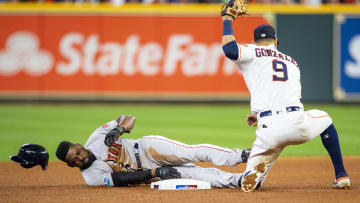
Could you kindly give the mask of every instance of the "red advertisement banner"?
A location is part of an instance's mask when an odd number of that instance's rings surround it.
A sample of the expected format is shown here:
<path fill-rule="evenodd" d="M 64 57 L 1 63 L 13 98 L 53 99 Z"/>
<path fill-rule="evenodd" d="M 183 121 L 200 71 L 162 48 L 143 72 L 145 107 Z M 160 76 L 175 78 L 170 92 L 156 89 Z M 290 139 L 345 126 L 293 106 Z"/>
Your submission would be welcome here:
<path fill-rule="evenodd" d="M 221 44 L 222 26 L 220 17 L 186 16 L 127 16 L 105 15 L 52 15 L 0 15 L 0 89 L 0 93 L 58 93 L 79 93 L 125 95 L 166 95 L 229 96 L 248 97 L 248 92 L 241 74 L 233 63 L 224 57 Z M 257 25 L 267 23 L 263 17 L 246 17 L 238 19 L 234 23 L 235 36 L 238 42 L 251 43 L 253 30 Z"/>

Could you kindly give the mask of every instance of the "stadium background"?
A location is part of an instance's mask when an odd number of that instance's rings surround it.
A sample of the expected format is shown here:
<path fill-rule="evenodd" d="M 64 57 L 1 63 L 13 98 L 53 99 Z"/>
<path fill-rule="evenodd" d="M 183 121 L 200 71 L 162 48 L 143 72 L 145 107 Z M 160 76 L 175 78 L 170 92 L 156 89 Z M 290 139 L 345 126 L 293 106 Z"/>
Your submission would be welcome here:
<path fill-rule="evenodd" d="M 300 63 L 305 110 L 316 108 L 328 111 L 337 127 L 345 165 L 352 181 L 350 190 L 330 190 L 333 175 L 331 163 L 319 137 L 303 145 L 287 147 L 276 162 L 263 188 L 251 194 L 242 193 L 239 189 L 214 189 L 206 191 L 155 191 L 144 185 L 124 188 L 86 187 L 78 170 L 59 162 L 55 156 L 57 144 L 63 140 L 84 143 L 94 129 L 122 114 L 132 114 L 138 117 L 133 131 L 124 137 L 135 139 L 150 134 L 157 134 L 191 144 L 208 143 L 228 147 L 249 147 L 255 139 L 255 129 L 246 125 L 245 118 L 249 111 L 249 96 L 241 76 L 234 66 L 224 59 L 220 45 L 222 25 L 219 16 L 220 3 L 210 0 L 199 0 L 200 4 L 184 4 L 193 0 L 141 0 L 144 4 L 122 4 L 133 0 L 112 0 L 108 3 L 85 3 L 81 0 L 52 3 L 44 2 L 8 3 L 0 1 L 0 86 L 0 202 L 170 202 L 314 202 L 359 202 L 360 168 L 359 161 L 360 67 L 360 7 L 355 0 L 252 0 L 249 6 L 249 16 L 235 21 L 234 25 L 237 41 L 244 43 L 251 42 L 253 28 L 260 23 L 271 23 L 276 27 L 280 41 L 279 49 L 293 57 Z M 9 160 L 9 156 L 15 154 L 21 145 L 29 142 L 43 145 L 49 150 L 50 158 L 48 170 L 42 171 L 38 166 L 26 170 Z M 216 167 L 226 171 L 236 173 L 244 171 L 245 164 L 229 167 L 214 166 L 208 163 L 196 163 L 204 167 Z"/>
<path fill-rule="evenodd" d="M 132 114 L 137 116 L 136 128 L 128 137 L 136 138 L 150 134 L 158 134 L 191 144 L 200 143 L 218 144 L 227 147 L 249 147 L 255 138 L 254 129 L 246 126 L 245 117 L 249 112 L 248 104 L 249 96 L 241 75 L 230 63 L 224 60 L 220 44 L 222 25 L 218 16 L 220 4 L 127 4 L 116 6 L 110 4 L 14 3 L 2 3 L 0 7 L 0 97 L 1 161 L 8 161 L 8 157 L 16 152 L 21 144 L 29 142 L 41 144 L 49 150 L 51 160 L 56 160 L 54 154 L 57 144 L 64 139 L 83 144 L 94 129 L 121 114 Z M 300 65 L 303 89 L 303 99 L 306 109 L 318 108 L 329 112 L 338 128 L 344 156 L 360 155 L 359 122 L 360 107 L 359 102 L 360 82 L 359 65 L 360 7 L 354 4 L 311 6 L 307 5 L 261 4 L 249 4 L 249 16 L 235 21 L 235 35 L 239 42 L 249 43 L 252 39 L 252 31 L 257 24 L 270 23 L 276 27 L 280 41 L 279 49 L 294 57 Z M 320 138 L 306 144 L 286 149 L 281 156 L 325 156 L 326 152 L 321 145 Z"/>

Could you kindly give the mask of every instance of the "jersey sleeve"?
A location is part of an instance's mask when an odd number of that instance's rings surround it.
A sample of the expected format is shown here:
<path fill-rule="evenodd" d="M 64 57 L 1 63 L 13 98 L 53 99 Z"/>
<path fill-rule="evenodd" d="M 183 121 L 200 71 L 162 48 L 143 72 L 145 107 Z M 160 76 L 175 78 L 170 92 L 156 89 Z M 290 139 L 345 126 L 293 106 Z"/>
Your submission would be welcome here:
<path fill-rule="evenodd" d="M 119 116 L 116 120 L 114 120 L 110 121 L 106 123 L 97 129 L 95 130 L 101 133 L 105 133 L 106 134 L 116 127 L 116 126 L 121 124 L 125 118 L 126 116 L 124 115 Z"/>
<path fill-rule="evenodd" d="M 239 50 L 239 56 L 237 60 L 234 62 L 237 64 L 241 67 L 241 63 L 242 64 L 252 61 L 255 56 L 255 53 L 253 47 L 249 44 L 238 44 Z"/>
<path fill-rule="evenodd" d="M 99 128 L 96 130 L 102 131 L 106 134 L 116 127 L 118 124 L 119 123 L 115 120 L 108 122 L 107 123 L 103 125 Z"/>
<path fill-rule="evenodd" d="M 102 134 L 102 136 L 103 134 L 104 136 L 108 133 L 118 125 L 118 122 L 116 120 L 110 121 L 104 124 L 95 130 L 91 136 L 90 137 L 90 138 L 94 136 L 98 136 Z"/>
<path fill-rule="evenodd" d="M 110 186 L 114 186 L 114 185 L 111 174 L 113 172 L 110 166 L 103 161 L 99 160 L 95 160 L 91 166 L 87 169 L 82 171 L 81 173 L 83 178 L 87 185 L 92 186 L 104 186 L 102 185 Z"/>

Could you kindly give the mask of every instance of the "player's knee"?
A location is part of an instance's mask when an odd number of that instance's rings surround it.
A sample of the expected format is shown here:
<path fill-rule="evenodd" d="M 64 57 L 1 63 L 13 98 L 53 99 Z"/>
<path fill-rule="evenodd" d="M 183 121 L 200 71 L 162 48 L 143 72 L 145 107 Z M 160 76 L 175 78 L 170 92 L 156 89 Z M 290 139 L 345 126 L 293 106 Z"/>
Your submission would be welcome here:
<path fill-rule="evenodd" d="M 332 118 L 329 116 L 327 118 L 327 122 L 329 126 L 333 124 Z"/>
<path fill-rule="evenodd" d="M 315 109 L 312 110 L 307 111 L 307 113 L 313 118 L 321 118 L 325 120 L 325 123 L 326 121 L 328 125 L 331 125 L 332 123 L 332 119 L 331 117 L 327 112 Z"/>
<path fill-rule="evenodd" d="M 323 116 L 323 117 L 325 121 L 323 122 L 327 122 L 326 123 L 329 127 L 333 122 L 331 117 L 327 112 L 321 111 L 319 112 L 321 112 L 320 115 Z"/>

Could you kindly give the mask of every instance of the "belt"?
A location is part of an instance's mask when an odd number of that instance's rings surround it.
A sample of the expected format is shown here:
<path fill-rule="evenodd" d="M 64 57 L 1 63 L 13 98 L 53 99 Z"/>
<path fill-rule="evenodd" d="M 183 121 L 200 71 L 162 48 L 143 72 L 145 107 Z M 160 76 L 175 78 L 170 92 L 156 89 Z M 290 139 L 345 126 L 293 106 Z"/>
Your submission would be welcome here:
<path fill-rule="evenodd" d="M 283 112 L 280 110 L 276 111 L 268 110 L 266 111 L 262 111 L 259 116 L 260 116 L 260 118 L 273 115 L 273 113 L 275 114 L 279 114 Z M 286 112 L 300 111 L 301 108 L 297 106 L 288 106 L 290 107 L 286 107 Z"/>
<path fill-rule="evenodd" d="M 134 148 L 135 156 L 137 164 L 138 169 L 142 168 L 141 167 L 141 162 L 139 154 L 139 152 L 138 147 L 139 149 L 138 143 L 135 143 Z"/>

